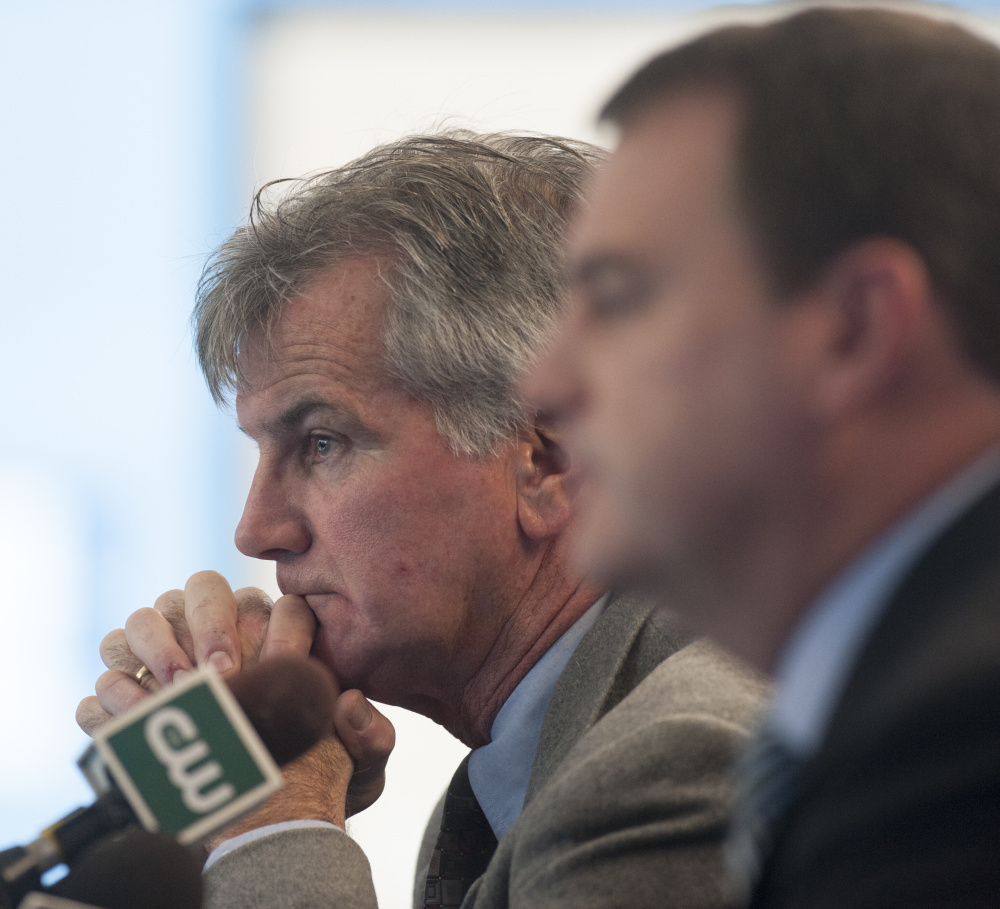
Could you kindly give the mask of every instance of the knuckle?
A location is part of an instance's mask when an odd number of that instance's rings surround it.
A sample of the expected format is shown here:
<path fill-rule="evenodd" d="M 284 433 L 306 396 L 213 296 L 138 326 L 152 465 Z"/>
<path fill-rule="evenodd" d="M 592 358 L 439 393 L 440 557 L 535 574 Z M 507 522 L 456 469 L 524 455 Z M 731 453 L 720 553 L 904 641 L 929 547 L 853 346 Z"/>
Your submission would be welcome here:
<path fill-rule="evenodd" d="M 99 651 L 103 654 L 105 650 L 122 646 L 126 639 L 125 633 L 124 629 L 119 628 L 108 632 L 102 639 L 99 646 Z"/>
<path fill-rule="evenodd" d="M 216 608 L 221 608 L 236 613 L 236 600 L 228 583 L 222 575 L 213 571 L 203 571 L 195 574 L 189 578 L 185 587 L 184 595 L 186 606 L 188 612 L 199 610 L 207 605 Z"/>
<path fill-rule="evenodd" d="M 223 575 L 216 571 L 209 569 L 196 572 L 190 576 L 187 582 L 188 585 L 195 584 L 210 584 L 215 585 L 220 583 L 225 584 L 228 588 L 228 583 Z"/>
<path fill-rule="evenodd" d="M 179 613 L 183 616 L 185 599 L 183 590 L 174 589 L 161 594 L 154 603 L 154 609 L 169 619 L 170 616 Z"/>
<path fill-rule="evenodd" d="M 85 733 L 91 734 L 109 721 L 111 717 L 102 709 L 95 696 L 89 696 L 81 701 L 77 708 L 75 716 L 76 722 Z"/>
<path fill-rule="evenodd" d="M 257 612 L 270 612 L 274 603 L 264 590 L 254 587 L 239 588 L 234 593 L 237 603 L 238 611 L 241 617 L 246 612 L 250 613 Z"/>
<path fill-rule="evenodd" d="M 171 629 L 176 640 L 184 650 L 188 650 L 187 642 L 191 641 L 191 633 L 186 614 L 184 601 L 182 597 L 181 600 L 157 607 L 157 610 Z"/>
<path fill-rule="evenodd" d="M 133 657 L 127 641 L 126 634 L 123 629 L 116 629 L 108 634 L 103 638 L 99 647 L 99 653 L 104 664 L 110 669 L 115 669 L 129 662 Z"/>
<path fill-rule="evenodd" d="M 188 626 L 195 635 L 215 634 L 221 632 L 227 636 L 234 631 L 238 619 L 235 609 L 231 611 L 216 598 L 207 598 L 193 604 L 189 603 L 186 615 Z"/>
<path fill-rule="evenodd" d="M 98 701 L 101 707 L 112 717 L 120 715 L 149 695 L 130 677 L 122 673 L 118 672 L 110 675 L 103 686 L 98 687 Z"/>
<path fill-rule="evenodd" d="M 232 641 L 234 636 L 234 630 L 231 624 L 215 617 L 211 617 L 198 624 L 196 634 L 200 644 L 224 645 Z"/>
<path fill-rule="evenodd" d="M 126 637 L 135 635 L 145 640 L 154 632 L 158 624 L 159 614 L 156 610 L 150 607 L 143 607 L 132 613 L 126 620 L 125 629 Z"/>
<path fill-rule="evenodd" d="M 98 677 L 95 684 L 96 695 L 98 699 L 103 699 L 105 695 L 109 692 L 115 684 L 122 676 L 122 672 L 114 669 L 109 669 Z"/>

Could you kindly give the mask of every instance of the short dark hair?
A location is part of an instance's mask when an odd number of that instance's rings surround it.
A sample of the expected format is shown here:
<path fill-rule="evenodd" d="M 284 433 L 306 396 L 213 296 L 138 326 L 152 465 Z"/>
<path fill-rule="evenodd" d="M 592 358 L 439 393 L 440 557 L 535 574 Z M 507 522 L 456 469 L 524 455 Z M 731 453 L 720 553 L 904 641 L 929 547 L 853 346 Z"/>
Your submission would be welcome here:
<path fill-rule="evenodd" d="M 925 260 L 938 296 L 970 360 L 1000 382 L 1000 49 L 954 25 L 881 9 L 815 8 L 763 26 L 732 26 L 715 31 L 647 62 L 608 102 L 601 116 L 625 129 L 651 106 L 683 91 L 717 88 L 735 93 L 742 114 L 735 175 L 741 204 L 751 223 L 776 289 L 786 295 L 807 285 L 834 257 L 859 240 L 873 235 L 893 236 L 911 245 Z"/>

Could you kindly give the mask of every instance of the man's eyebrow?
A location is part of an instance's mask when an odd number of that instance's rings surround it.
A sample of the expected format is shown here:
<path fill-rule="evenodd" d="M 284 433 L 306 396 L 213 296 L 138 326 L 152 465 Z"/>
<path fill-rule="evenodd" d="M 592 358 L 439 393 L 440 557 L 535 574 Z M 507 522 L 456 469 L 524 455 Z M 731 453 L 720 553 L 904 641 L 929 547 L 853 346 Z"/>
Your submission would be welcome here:
<path fill-rule="evenodd" d="M 320 410 L 335 418 L 345 429 L 361 435 L 371 435 L 370 431 L 365 428 L 356 415 L 332 402 L 319 398 L 306 398 L 298 401 L 274 418 L 260 421 L 260 434 L 274 436 L 281 435 L 296 428 L 308 417 Z M 251 434 L 238 422 L 239 430 L 248 436 Z"/>

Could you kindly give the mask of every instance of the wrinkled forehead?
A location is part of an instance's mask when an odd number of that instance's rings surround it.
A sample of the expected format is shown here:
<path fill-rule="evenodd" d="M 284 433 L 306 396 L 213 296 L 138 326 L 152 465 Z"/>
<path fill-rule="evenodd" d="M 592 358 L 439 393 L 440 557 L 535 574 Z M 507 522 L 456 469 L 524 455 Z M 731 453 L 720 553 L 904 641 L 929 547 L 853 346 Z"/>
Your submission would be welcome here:
<path fill-rule="evenodd" d="M 258 327 L 247 336 L 238 356 L 237 395 L 252 395 L 288 377 L 311 373 L 337 379 L 360 387 L 386 384 L 389 380 L 385 363 L 383 332 L 389 290 L 381 276 L 380 262 L 370 259 L 355 259 L 333 265 L 318 273 L 297 296 L 285 303 L 270 325 Z"/>

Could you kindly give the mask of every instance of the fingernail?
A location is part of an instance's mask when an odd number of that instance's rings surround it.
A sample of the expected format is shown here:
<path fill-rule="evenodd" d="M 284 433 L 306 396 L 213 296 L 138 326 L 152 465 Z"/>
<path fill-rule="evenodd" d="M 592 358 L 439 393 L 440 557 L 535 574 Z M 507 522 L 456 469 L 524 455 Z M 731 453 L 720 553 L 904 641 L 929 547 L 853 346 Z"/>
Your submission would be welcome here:
<path fill-rule="evenodd" d="M 234 665 L 233 661 L 229 655 L 223 651 L 217 651 L 209 656 L 208 662 L 218 673 L 224 673 L 232 669 Z"/>
<path fill-rule="evenodd" d="M 366 700 L 362 700 L 349 712 L 348 721 L 353 730 L 359 732 L 363 732 L 371 723 L 373 714 L 372 709 Z"/>
<path fill-rule="evenodd" d="M 187 678 L 191 676 L 191 670 L 179 669 L 173 673 L 172 680 L 174 683 L 180 682 Z"/>

